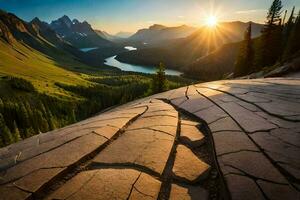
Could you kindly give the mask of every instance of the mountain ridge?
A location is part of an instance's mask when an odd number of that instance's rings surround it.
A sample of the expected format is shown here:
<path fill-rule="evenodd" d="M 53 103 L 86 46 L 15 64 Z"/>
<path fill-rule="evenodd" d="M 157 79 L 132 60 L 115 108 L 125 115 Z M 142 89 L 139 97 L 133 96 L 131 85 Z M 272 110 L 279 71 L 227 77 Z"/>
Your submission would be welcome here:
<path fill-rule="evenodd" d="M 97 33 L 87 21 L 80 22 L 79 20 L 75 19 L 71 20 L 68 16 L 64 15 L 56 20 L 54 20 L 50 23 L 50 27 L 62 38 L 78 48 L 86 48 L 95 47 L 102 46 L 100 47 L 109 46 L 113 46 L 112 42 L 102 37 L 98 34 Z"/>
<path fill-rule="evenodd" d="M 185 37 L 189 35 L 194 32 L 196 28 L 188 26 L 183 26 L 169 27 L 162 25 L 158 24 L 154 24 L 147 28 L 141 29 L 139 30 L 134 34 L 128 38 L 128 41 L 136 41 L 146 43 L 152 43 L 161 41 L 166 40 L 175 39 Z"/>

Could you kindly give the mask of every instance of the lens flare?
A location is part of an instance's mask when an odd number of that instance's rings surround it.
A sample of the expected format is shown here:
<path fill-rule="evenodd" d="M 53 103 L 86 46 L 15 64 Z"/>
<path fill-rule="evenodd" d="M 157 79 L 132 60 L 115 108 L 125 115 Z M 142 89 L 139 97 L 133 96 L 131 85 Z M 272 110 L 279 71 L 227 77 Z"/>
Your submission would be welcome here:
<path fill-rule="evenodd" d="M 218 24 L 218 20 L 216 16 L 209 16 L 206 20 L 206 25 L 210 27 L 214 27 Z"/>

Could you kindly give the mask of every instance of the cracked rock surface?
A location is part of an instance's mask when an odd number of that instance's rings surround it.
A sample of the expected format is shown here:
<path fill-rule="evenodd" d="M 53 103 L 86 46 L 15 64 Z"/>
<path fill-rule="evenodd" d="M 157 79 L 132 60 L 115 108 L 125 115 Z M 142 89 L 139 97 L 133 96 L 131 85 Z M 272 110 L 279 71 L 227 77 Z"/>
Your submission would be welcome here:
<path fill-rule="evenodd" d="M 0 199 L 145 199 L 238 199 L 300 199 L 300 86 L 300 80 L 295 78 L 271 78 L 267 79 L 217 81 L 193 85 L 158 94 L 123 105 L 96 116 L 58 130 L 40 134 L 0 149 Z"/>

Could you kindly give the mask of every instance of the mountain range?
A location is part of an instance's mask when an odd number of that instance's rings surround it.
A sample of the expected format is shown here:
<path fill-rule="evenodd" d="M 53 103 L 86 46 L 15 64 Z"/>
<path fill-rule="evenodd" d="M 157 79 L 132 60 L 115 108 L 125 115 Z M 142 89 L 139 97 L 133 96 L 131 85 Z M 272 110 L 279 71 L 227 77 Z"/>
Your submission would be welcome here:
<path fill-rule="evenodd" d="M 64 16 L 58 19 L 51 22 L 49 26 L 51 27 L 51 29 L 55 31 L 60 37 L 69 42 L 76 47 L 81 48 L 86 48 L 102 46 L 111 46 L 114 44 L 105 38 L 105 35 L 99 36 L 99 32 L 94 31 L 89 23 L 85 21 L 83 22 L 78 21 L 80 20 L 75 19 L 71 20 L 68 16 L 64 15 Z"/>
<path fill-rule="evenodd" d="M 141 42 L 145 44 L 148 44 L 157 43 L 161 41 L 182 38 L 186 37 L 193 33 L 193 32 L 197 30 L 195 27 L 192 27 L 185 25 L 180 26 L 176 27 L 167 27 L 162 25 L 156 24 L 153 25 L 146 29 L 141 29 L 127 39 L 129 41 Z"/>
<path fill-rule="evenodd" d="M 176 27 L 167 27 L 159 24 L 155 24 L 146 29 L 139 30 L 134 34 L 128 38 L 121 38 L 100 30 L 94 30 L 89 23 L 85 21 L 81 22 L 76 19 L 71 20 L 68 16 L 64 16 L 58 19 L 53 21 L 49 24 L 36 18 L 29 22 L 24 21 L 13 14 L 1 11 L 0 18 L 0 43 L 3 50 L 1 60 L 7 60 L 1 64 L 6 66 L 8 60 L 16 66 L 24 66 L 25 59 L 29 62 L 26 68 L 31 68 L 31 63 L 49 59 L 56 67 L 65 68 L 69 70 L 76 71 L 97 70 L 95 67 L 103 66 L 104 59 L 110 56 L 117 55 L 118 60 L 129 63 L 154 66 L 161 62 L 165 63 L 168 68 L 178 69 L 188 74 L 200 74 L 195 72 L 203 71 L 206 74 L 212 74 L 217 75 L 213 78 L 219 77 L 232 70 L 237 51 L 239 44 L 249 23 L 237 22 L 231 22 L 221 23 L 214 29 L 209 29 L 206 27 L 197 28 L 191 27 L 185 25 Z M 252 37 L 258 37 L 263 26 L 264 25 L 252 23 Z M 124 48 L 125 45 L 141 44 L 136 51 L 126 51 Z M 80 48 L 90 48 L 97 47 L 96 49 L 86 52 L 80 51 Z M 36 54 L 43 59 L 36 59 Z M 0 69 L 7 72 L 9 68 Z M 112 69 L 102 67 L 97 69 Z M 10 53 L 3 53 L 9 49 Z M 39 63 L 40 67 L 45 64 Z M 226 63 L 226 67 L 222 66 Z M 43 70 L 39 68 L 38 71 Z"/>

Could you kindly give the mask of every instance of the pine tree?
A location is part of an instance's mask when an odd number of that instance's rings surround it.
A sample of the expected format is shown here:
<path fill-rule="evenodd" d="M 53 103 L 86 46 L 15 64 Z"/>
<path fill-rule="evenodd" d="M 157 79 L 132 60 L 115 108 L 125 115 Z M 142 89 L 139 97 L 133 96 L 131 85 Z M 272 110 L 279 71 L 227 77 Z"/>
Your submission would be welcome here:
<path fill-rule="evenodd" d="M 45 120 L 41 111 L 38 110 L 36 111 L 37 121 L 39 125 L 39 130 L 42 132 L 47 132 L 49 130 L 49 126 L 47 121 L 46 118 Z"/>
<path fill-rule="evenodd" d="M 288 39 L 283 58 L 287 59 L 295 53 L 300 50 L 300 16 L 300 11 L 299 9 L 299 13 L 294 23 L 290 34 Z"/>
<path fill-rule="evenodd" d="M 24 133 L 25 133 L 26 138 L 30 137 L 36 134 L 33 129 L 32 127 L 28 127 L 30 128 L 26 128 Z"/>
<path fill-rule="evenodd" d="M 284 15 L 282 22 L 282 26 L 283 24 L 284 26 L 286 17 L 287 13 L 287 10 L 285 10 Z"/>
<path fill-rule="evenodd" d="M 284 27 L 283 32 L 283 49 L 285 49 L 287 45 L 291 32 L 295 24 L 294 21 L 294 15 L 295 5 L 292 10 L 291 14 L 287 22 Z M 285 57 L 285 56 L 286 55 L 282 56 Z M 285 52 L 284 53 L 285 55 Z"/>
<path fill-rule="evenodd" d="M 23 123 L 22 124 L 21 127 L 25 129 L 26 128 L 30 127 L 30 119 L 27 111 L 23 103 L 20 103 L 19 109 L 18 114 L 19 112 L 19 119 L 20 117 L 19 122 Z"/>
<path fill-rule="evenodd" d="M 286 24 L 287 31 L 290 31 L 292 26 L 293 26 L 295 16 L 294 18 L 295 5 L 293 8 L 290 16 L 287 23 Z"/>
<path fill-rule="evenodd" d="M 167 88 L 167 84 L 165 72 L 165 67 L 163 63 L 160 63 L 158 67 L 157 68 L 156 73 L 153 78 L 152 83 L 152 91 L 155 93 L 157 93 L 165 91 Z"/>
<path fill-rule="evenodd" d="M 251 39 L 252 28 L 251 21 L 244 35 L 244 39 L 241 44 L 238 57 L 236 62 L 235 65 L 234 76 L 237 77 L 246 75 L 252 72 L 253 72 L 252 66 L 253 67 L 254 54 L 253 45 Z"/>
<path fill-rule="evenodd" d="M 0 147 L 1 147 L 5 146 L 4 142 L 1 136 L 0 139 Z"/>
<path fill-rule="evenodd" d="M 260 41 L 260 49 L 258 52 L 256 60 L 256 69 L 257 71 L 266 66 L 270 66 L 274 64 L 279 58 L 282 52 L 282 36 L 281 15 L 282 4 L 281 0 L 274 0 L 268 12 L 266 25 L 262 31 L 262 35 Z"/>
<path fill-rule="evenodd" d="M 4 106 L 3 100 L 0 98 L 0 111 L 2 111 Z"/>
<path fill-rule="evenodd" d="M 267 26 L 270 27 L 274 26 L 275 25 L 280 25 L 281 17 L 281 10 L 283 6 L 282 7 L 282 3 L 281 0 L 274 0 L 270 8 L 269 9 L 267 16 Z"/>
<path fill-rule="evenodd" d="M 21 140 L 21 138 L 19 130 L 17 125 L 15 121 L 14 121 L 13 125 L 14 123 L 13 132 L 13 136 L 14 142 L 19 142 L 17 141 Z"/>
<path fill-rule="evenodd" d="M 76 110 L 72 109 L 70 117 L 70 123 L 75 123 L 76 122 L 76 118 L 75 111 Z"/>
<path fill-rule="evenodd" d="M 54 130 L 55 128 L 55 126 L 53 116 L 50 110 L 47 110 L 47 119 L 49 126 L 49 130 Z"/>
<path fill-rule="evenodd" d="M 6 126 L 5 121 L 2 114 L 0 112 L 0 131 L 2 140 L 5 145 L 11 144 L 13 142 L 13 138 L 9 128 Z"/>

